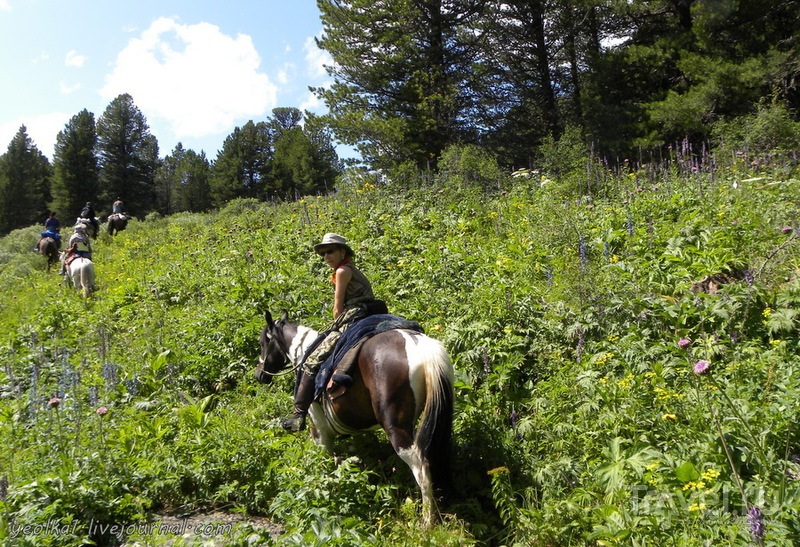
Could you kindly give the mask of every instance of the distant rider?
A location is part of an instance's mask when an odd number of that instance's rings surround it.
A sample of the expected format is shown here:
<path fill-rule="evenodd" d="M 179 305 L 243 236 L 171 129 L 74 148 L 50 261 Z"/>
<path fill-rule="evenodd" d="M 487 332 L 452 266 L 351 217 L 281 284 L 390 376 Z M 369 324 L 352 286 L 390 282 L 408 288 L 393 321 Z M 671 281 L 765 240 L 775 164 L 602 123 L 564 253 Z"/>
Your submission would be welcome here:
<path fill-rule="evenodd" d="M 69 240 L 67 248 L 67 255 L 62 265 L 62 276 L 66 271 L 66 267 L 76 257 L 82 257 L 90 259 L 92 251 L 91 246 L 90 239 L 86 231 L 86 227 L 82 224 L 79 224 L 74 227 L 73 232 Z"/>
<path fill-rule="evenodd" d="M 119 197 L 118 197 L 116 201 L 113 203 L 112 208 L 112 214 L 122 214 L 123 212 L 123 204 Z"/>
<path fill-rule="evenodd" d="M 60 230 L 60 223 L 56 216 L 56 212 L 54 210 L 45 221 L 44 224 L 45 230 L 53 233 L 58 234 Z"/>
<path fill-rule="evenodd" d="M 81 211 L 80 216 L 82 218 L 88 219 L 94 227 L 94 233 L 95 235 L 99 234 L 99 223 L 96 218 L 96 214 L 91 202 L 87 202 Z"/>

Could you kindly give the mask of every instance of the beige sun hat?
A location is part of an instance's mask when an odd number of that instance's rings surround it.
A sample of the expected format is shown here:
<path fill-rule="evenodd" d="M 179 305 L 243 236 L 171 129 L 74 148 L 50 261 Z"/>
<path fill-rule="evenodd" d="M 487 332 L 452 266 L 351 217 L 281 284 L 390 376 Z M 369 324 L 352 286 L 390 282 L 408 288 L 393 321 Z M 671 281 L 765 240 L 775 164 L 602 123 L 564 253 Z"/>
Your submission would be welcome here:
<path fill-rule="evenodd" d="M 346 252 L 346 256 L 352 256 L 355 254 L 351 247 L 347 243 L 347 239 L 337 233 L 325 233 L 321 242 L 314 245 L 315 252 L 319 252 L 319 248 L 332 245 L 337 245 L 345 248 Z"/>

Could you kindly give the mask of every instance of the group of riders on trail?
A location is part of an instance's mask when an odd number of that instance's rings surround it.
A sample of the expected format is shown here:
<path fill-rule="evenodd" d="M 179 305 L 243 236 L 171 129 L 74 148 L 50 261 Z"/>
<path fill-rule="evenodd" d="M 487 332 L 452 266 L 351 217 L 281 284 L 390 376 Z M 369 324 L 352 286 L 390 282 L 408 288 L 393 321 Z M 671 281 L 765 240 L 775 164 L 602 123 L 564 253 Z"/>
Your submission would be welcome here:
<path fill-rule="evenodd" d="M 65 275 L 71 262 L 78 257 L 91 259 L 92 251 L 89 228 L 92 228 L 92 237 L 97 237 L 99 230 L 99 223 L 92 202 L 88 201 L 80 212 L 68 241 L 66 249 L 62 256 L 62 266 L 60 275 Z M 60 222 L 57 217 L 57 213 L 53 210 L 44 223 L 45 230 L 40 233 L 41 237 L 34 250 L 39 252 L 43 252 L 44 245 L 51 240 L 55 242 L 56 249 L 61 250 Z M 115 217 L 128 218 L 123 211 L 123 203 L 119 198 L 112 204 L 112 213 L 109 218 Z"/>

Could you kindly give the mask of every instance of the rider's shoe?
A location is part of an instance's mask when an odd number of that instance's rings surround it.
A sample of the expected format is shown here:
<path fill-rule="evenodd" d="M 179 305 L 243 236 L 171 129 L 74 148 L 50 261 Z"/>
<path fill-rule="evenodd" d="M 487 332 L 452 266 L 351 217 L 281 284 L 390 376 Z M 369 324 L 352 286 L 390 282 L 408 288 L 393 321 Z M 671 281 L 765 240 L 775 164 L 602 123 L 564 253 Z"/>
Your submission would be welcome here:
<path fill-rule="evenodd" d="M 293 413 L 290 417 L 286 419 L 281 422 L 281 426 L 284 430 L 288 431 L 297 432 L 301 431 L 305 429 L 306 415 L 305 413 Z"/>

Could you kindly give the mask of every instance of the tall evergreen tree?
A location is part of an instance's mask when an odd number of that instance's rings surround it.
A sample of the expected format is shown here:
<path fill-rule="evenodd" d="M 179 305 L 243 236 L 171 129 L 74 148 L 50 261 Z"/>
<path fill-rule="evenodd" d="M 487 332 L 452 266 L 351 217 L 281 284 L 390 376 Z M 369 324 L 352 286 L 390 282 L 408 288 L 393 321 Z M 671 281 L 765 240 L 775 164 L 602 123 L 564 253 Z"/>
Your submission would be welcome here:
<path fill-rule="evenodd" d="M 477 139 L 473 117 L 476 106 L 474 74 L 472 67 L 478 38 L 473 31 L 484 4 L 483 0 L 317 0 L 325 32 L 317 44 L 330 53 L 335 63 L 327 69 L 335 80 L 330 88 L 314 90 L 329 107 L 335 133 L 342 142 L 357 147 L 366 161 L 379 166 L 409 160 L 421 166 L 431 166 L 444 148 L 450 143 Z"/>
<path fill-rule="evenodd" d="M 181 176 L 176 192 L 176 202 L 177 210 L 182 211 L 201 212 L 209 210 L 212 206 L 210 183 L 210 165 L 203 151 L 199 154 L 191 150 L 187 150 L 178 165 L 178 170 Z"/>
<path fill-rule="evenodd" d="M 208 210 L 211 206 L 209 179 L 210 179 L 210 165 L 203 152 L 199 155 L 190 149 L 184 149 L 182 143 L 178 143 L 172 153 L 164 158 L 157 171 L 156 180 L 157 210 L 163 214 L 170 214 L 182 211 L 200 212 Z"/>
<path fill-rule="evenodd" d="M 171 154 L 166 156 L 159 164 L 155 177 L 156 210 L 160 213 L 165 215 L 169 215 L 177 211 L 176 200 L 176 191 L 180 183 L 181 177 L 179 165 L 186 152 L 180 141 L 173 150 Z"/>
<path fill-rule="evenodd" d="M 48 160 L 39 150 L 27 134 L 27 129 L 23 124 L 10 143 L 5 154 L 0 157 L 0 234 L 4 234 L 14 229 L 43 223 L 48 211 L 49 194 L 52 169 Z"/>
<path fill-rule="evenodd" d="M 268 178 L 269 162 L 272 156 L 271 145 L 271 130 L 266 122 L 254 123 L 251 119 L 242 128 L 236 127 L 231 135 L 226 138 L 211 171 L 211 188 L 213 204 L 218 207 L 235 198 L 246 197 L 264 199 Z"/>
<path fill-rule="evenodd" d="M 53 162 L 54 174 L 52 185 L 52 200 L 50 207 L 62 218 L 66 221 L 77 216 L 86 202 L 97 200 L 99 186 L 99 165 L 96 152 L 97 138 L 94 115 L 85 109 L 72 117 L 63 130 L 58 133 Z"/>
<path fill-rule="evenodd" d="M 274 128 L 273 139 L 273 157 L 271 163 L 271 181 L 270 190 L 277 195 L 292 197 L 317 193 L 333 187 L 338 173 L 338 157 L 331 141 L 331 136 L 322 118 L 306 113 L 305 125 L 301 125 L 304 116 L 300 110 L 295 108 L 275 108 L 270 125 Z"/>
<path fill-rule="evenodd" d="M 98 199 L 103 209 L 106 205 L 110 211 L 111 205 L 118 197 L 122 199 L 129 213 L 141 217 L 154 209 L 156 200 L 154 178 L 158 163 L 158 144 L 156 139 L 150 132 L 144 116 L 135 105 L 131 96 L 127 94 L 123 94 L 112 100 L 97 123 L 98 144 L 101 172 Z"/>

